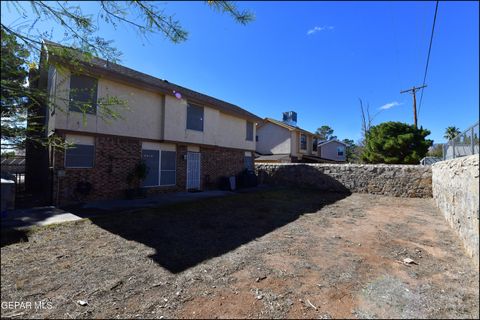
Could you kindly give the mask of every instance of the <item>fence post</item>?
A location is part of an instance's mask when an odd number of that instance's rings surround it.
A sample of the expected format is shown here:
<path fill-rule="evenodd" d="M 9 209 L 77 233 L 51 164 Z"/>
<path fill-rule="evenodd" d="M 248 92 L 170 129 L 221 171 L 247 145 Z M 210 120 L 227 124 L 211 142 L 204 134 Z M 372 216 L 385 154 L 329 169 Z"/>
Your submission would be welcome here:
<path fill-rule="evenodd" d="M 472 155 L 475 154 L 475 149 L 474 134 L 474 127 L 472 127 L 470 131 L 471 137 L 471 147 Z"/>

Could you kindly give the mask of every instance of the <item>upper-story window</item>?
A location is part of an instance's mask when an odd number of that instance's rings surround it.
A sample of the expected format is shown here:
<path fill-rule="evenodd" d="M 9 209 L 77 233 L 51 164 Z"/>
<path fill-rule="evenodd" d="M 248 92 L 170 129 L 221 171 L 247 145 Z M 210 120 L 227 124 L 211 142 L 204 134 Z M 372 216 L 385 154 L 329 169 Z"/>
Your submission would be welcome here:
<path fill-rule="evenodd" d="M 318 139 L 316 138 L 313 139 L 312 151 L 316 152 L 317 151 Z"/>
<path fill-rule="evenodd" d="M 187 121 L 186 128 L 191 130 L 202 131 L 203 131 L 204 125 L 204 108 L 200 106 L 194 105 L 189 103 L 187 106 Z"/>
<path fill-rule="evenodd" d="M 96 114 L 97 100 L 97 91 L 98 83 L 97 79 L 88 76 L 82 75 L 76 75 L 72 74 L 70 78 L 69 106 L 69 110 L 72 111 L 92 114 Z"/>
<path fill-rule="evenodd" d="M 246 124 L 246 140 L 249 141 L 253 141 L 253 134 L 254 130 L 253 127 L 253 123 L 249 121 L 247 121 Z"/>
<path fill-rule="evenodd" d="M 307 136 L 305 134 L 301 134 L 300 139 L 300 149 L 302 150 L 306 150 L 307 148 Z"/>
<path fill-rule="evenodd" d="M 337 155 L 340 156 L 344 156 L 344 152 L 345 148 L 344 146 L 341 146 L 337 147 Z"/>

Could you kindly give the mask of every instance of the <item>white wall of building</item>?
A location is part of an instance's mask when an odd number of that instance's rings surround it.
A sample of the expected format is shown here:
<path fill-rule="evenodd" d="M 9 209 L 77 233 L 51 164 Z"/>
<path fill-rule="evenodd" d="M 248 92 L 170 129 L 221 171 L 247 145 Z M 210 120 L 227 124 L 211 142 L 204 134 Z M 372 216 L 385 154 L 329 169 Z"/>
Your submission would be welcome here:
<path fill-rule="evenodd" d="M 258 140 L 256 144 L 256 151 L 261 154 L 291 154 L 291 146 L 292 136 L 291 132 L 287 129 L 271 123 L 267 122 L 261 126 L 257 127 L 257 132 Z"/>

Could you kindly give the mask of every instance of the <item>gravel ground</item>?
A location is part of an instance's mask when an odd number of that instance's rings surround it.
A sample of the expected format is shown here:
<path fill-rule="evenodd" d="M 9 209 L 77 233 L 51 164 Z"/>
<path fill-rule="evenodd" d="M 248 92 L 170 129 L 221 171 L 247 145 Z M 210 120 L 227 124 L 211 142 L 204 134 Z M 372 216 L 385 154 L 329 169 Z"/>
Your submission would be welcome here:
<path fill-rule="evenodd" d="M 1 317 L 38 318 L 354 318 L 479 318 L 479 274 L 472 261 L 465 256 L 461 243 L 435 208 L 431 199 L 405 199 L 361 194 L 345 195 L 320 193 L 314 190 L 280 189 L 195 202 L 154 209 L 135 210 L 128 213 L 34 229 L 29 232 L 2 232 L 1 265 Z M 403 264 L 405 258 L 411 258 L 415 263 Z M 24 303 L 15 308 L 9 302 Z"/>

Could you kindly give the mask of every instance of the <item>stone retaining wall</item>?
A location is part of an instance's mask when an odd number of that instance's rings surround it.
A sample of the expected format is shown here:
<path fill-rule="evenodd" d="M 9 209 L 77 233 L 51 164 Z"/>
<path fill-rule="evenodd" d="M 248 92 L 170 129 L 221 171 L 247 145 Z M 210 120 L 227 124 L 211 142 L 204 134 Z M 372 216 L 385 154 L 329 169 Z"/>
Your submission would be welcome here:
<path fill-rule="evenodd" d="M 468 254 L 473 257 L 477 266 L 479 263 L 479 155 L 464 157 L 451 160 L 438 162 L 432 165 L 432 182 L 433 196 L 436 204 L 451 226 L 457 233 L 462 240 Z"/>
<path fill-rule="evenodd" d="M 261 183 L 284 185 L 295 185 L 305 187 L 314 187 L 326 191 L 365 193 L 399 197 L 416 197 L 423 198 L 432 197 L 432 181 L 431 170 L 430 166 L 408 165 L 375 165 L 353 164 L 278 164 L 256 163 L 256 170 Z"/>

